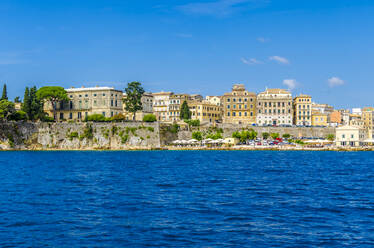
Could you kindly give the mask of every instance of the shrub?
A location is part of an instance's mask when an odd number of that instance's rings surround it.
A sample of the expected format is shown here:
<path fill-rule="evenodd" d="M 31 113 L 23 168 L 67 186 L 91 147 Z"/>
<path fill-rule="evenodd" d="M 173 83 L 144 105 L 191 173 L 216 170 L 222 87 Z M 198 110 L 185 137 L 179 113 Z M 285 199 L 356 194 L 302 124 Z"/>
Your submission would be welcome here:
<path fill-rule="evenodd" d="M 82 135 L 80 135 L 79 139 L 82 140 L 85 138 L 90 139 L 92 139 L 94 135 L 93 134 L 93 129 L 91 125 L 88 125 L 84 130 Z"/>
<path fill-rule="evenodd" d="M 75 139 L 73 138 L 78 138 L 79 136 L 78 132 L 72 132 L 66 136 L 71 140 Z"/>
<path fill-rule="evenodd" d="M 270 134 L 266 132 L 263 132 L 262 135 L 263 139 L 265 139 L 265 140 L 269 138 Z"/>
<path fill-rule="evenodd" d="M 216 134 L 212 134 L 212 133 L 207 135 L 206 138 L 210 138 L 214 140 L 221 139 L 222 139 L 222 134 L 218 132 L 214 133 Z"/>
<path fill-rule="evenodd" d="M 113 126 L 111 130 L 112 135 L 115 135 L 117 133 L 118 129 L 118 127 L 117 126 Z"/>
<path fill-rule="evenodd" d="M 154 132 L 154 128 L 152 127 L 148 127 L 147 130 L 151 132 Z"/>
<path fill-rule="evenodd" d="M 174 124 L 169 128 L 171 129 L 169 129 L 171 133 L 178 133 L 179 129 L 179 125 L 178 124 Z"/>
<path fill-rule="evenodd" d="M 288 139 L 292 136 L 291 135 L 287 133 L 286 133 L 282 135 L 283 138 Z"/>
<path fill-rule="evenodd" d="M 275 139 L 279 138 L 279 133 L 272 133 L 269 135 L 273 138 L 271 139 Z"/>
<path fill-rule="evenodd" d="M 110 117 L 111 121 L 118 122 L 126 121 L 126 117 L 122 114 L 121 113 L 116 115 L 114 115 L 111 119 Z"/>
<path fill-rule="evenodd" d="M 197 140 L 200 141 L 202 140 L 202 133 L 200 131 L 196 131 L 192 133 L 192 138 Z"/>
<path fill-rule="evenodd" d="M 184 122 L 191 126 L 195 127 L 199 127 L 200 125 L 200 120 L 184 120 Z"/>
<path fill-rule="evenodd" d="M 124 144 L 128 141 L 129 135 L 125 134 L 127 135 L 121 136 L 121 143 Z"/>
<path fill-rule="evenodd" d="M 11 119 L 16 121 L 27 120 L 27 113 L 21 110 L 20 111 L 16 111 L 12 116 Z"/>
<path fill-rule="evenodd" d="M 328 139 L 326 140 L 333 141 L 335 140 L 335 135 L 333 134 L 328 134 L 326 138 Z"/>
<path fill-rule="evenodd" d="M 100 122 L 104 122 L 108 120 L 108 119 L 103 116 L 104 115 L 98 114 L 92 114 L 94 115 L 90 115 L 86 116 L 85 120 L 84 121 Z"/>
<path fill-rule="evenodd" d="M 47 116 L 49 115 L 44 115 L 39 119 L 43 122 L 54 122 L 54 118 L 52 117 Z"/>
<path fill-rule="evenodd" d="M 156 116 L 152 114 L 148 114 L 144 116 L 143 119 L 144 122 L 153 122 L 157 121 Z"/>

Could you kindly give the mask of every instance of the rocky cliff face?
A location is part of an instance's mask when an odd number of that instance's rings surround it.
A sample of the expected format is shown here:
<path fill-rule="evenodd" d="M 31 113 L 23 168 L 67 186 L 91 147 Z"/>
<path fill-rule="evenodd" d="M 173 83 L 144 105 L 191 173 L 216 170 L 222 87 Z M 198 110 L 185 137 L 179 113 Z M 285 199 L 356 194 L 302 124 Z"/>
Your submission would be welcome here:
<path fill-rule="evenodd" d="M 169 144 L 174 140 L 180 139 L 187 140 L 192 138 L 192 131 L 200 130 L 204 135 L 210 132 L 215 133 L 218 128 L 223 131 L 223 138 L 232 137 L 232 132 L 244 129 L 252 128 L 257 132 L 260 137 L 263 132 L 284 134 L 287 133 L 294 137 L 327 137 L 328 134 L 335 134 L 335 128 L 306 128 L 300 127 L 296 128 L 282 127 L 257 127 L 221 124 L 215 128 L 207 126 L 180 130 L 173 125 L 154 123 L 128 122 L 108 123 L 43 123 L 21 122 L 0 122 L 0 150 L 15 149 L 28 149 L 32 150 L 45 149 L 68 150 L 83 150 L 106 149 L 120 150 L 123 149 L 157 149 Z"/>
<path fill-rule="evenodd" d="M 160 147 L 159 127 L 158 123 L 142 123 L 132 122 L 110 123 L 51 123 L 9 122 L 0 124 L 0 149 L 57 149 L 61 150 L 110 149 L 154 149 Z"/>

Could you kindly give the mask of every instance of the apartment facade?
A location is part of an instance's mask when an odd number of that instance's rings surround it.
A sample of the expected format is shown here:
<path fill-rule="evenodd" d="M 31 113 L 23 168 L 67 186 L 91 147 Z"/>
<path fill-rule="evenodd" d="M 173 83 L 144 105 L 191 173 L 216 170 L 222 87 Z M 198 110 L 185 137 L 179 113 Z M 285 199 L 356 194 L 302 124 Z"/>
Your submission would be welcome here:
<path fill-rule="evenodd" d="M 258 125 L 276 125 L 274 126 L 283 125 L 292 125 L 293 121 L 293 110 L 292 97 L 291 93 L 285 90 L 281 89 L 267 89 L 263 92 L 262 92 L 257 95 L 257 108 L 256 121 Z"/>
<path fill-rule="evenodd" d="M 122 103 L 123 96 L 122 95 L 122 91 L 109 87 L 90 87 L 88 88 L 83 87 L 79 88 L 73 88 L 65 89 L 67 93 L 69 100 L 61 102 L 56 106 L 57 120 L 84 120 L 86 116 L 94 114 L 100 114 L 106 117 L 111 117 L 118 114 L 122 113 L 123 106 Z M 46 103 L 44 106 L 46 113 L 51 117 L 53 117 L 53 109 L 51 104 Z"/>
<path fill-rule="evenodd" d="M 328 127 L 327 126 L 329 125 L 330 121 L 330 115 L 327 113 L 322 113 L 318 111 L 313 111 L 312 114 L 312 126 Z"/>
<path fill-rule="evenodd" d="M 222 118 L 222 107 L 211 103 L 211 102 L 203 100 L 204 101 L 194 101 L 190 102 L 189 106 L 191 113 L 191 119 L 200 120 L 201 123 L 205 122 L 212 123 L 221 122 Z"/>
<path fill-rule="evenodd" d="M 157 120 L 166 122 L 170 120 L 169 115 L 169 110 L 170 98 L 173 94 L 173 92 L 158 92 L 156 93 L 152 93 L 153 99 L 153 112 L 156 117 Z"/>
<path fill-rule="evenodd" d="M 235 84 L 232 88 L 232 92 L 226 93 L 222 96 L 221 101 L 223 109 L 223 123 L 242 124 L 252 124 L 256 123 L 256 94 L 245 90 L 245 86 L 242 84 Z"/>
<path fill-rule="evenodd" d="M 294 98 L 294 103 L 293 101 L 294 107 L 294 124 L 300 126 L 311 126 L 312 124 L 312 100 L 311 96 L 302 94 Z"/>
<path fill-rule="evenodd" d="M 145 92 L 142 97 L 141 100 L 142 105 L 142 109 L 141 111 L 137 111 L 135 115 L 135 120 L 138 121 L 142 121 L 144 116 L 148 114 L 152 114 L 153 112 L 153 97 L 152 93 L 146 92 Z M 127 120 L 133 120 L 133 114 L 125 110 L 125 104 L 123 104 L 123 113 Z M 127 97 L 126 96 L 126 93 L 123 93 L 123 98 Z"/>

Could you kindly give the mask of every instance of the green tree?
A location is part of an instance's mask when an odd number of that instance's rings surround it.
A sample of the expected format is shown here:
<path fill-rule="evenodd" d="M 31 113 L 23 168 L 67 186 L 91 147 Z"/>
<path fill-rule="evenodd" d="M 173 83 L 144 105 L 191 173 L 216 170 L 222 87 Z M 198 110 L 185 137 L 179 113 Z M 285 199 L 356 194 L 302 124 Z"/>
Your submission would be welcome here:
<path fill-rule="evenodd" d="M 288 139 L 292 136 L 291 135 L 287 133 L 286 133 L 282 135 L 283 138 Z"/>
<path fill-rule="evenodd" d="M 42 100 L 39 100 L 36 94 L 37 94 L 37 90 L 36 86 L 35 86 L 30 89 L 29 103 L 30 101 L 30 108 L 29 119 L 32 120 L 36 120 L 42 118 L 45 114 L 43 110 L 43 105 L 41 101 Z"/>
<path fill-rule="evenodd" d="M 279 138 L 279 133 L 272 133 L 269 135 L 273 138 L 271 139 L 275 139 Z"/>
<path fill-rule="evenodd" d="M 333 134 L 328 134 L 327 136 L 327 140 L 332 141 L 336 140 L 335 139 L 335 135 Z"/>
<path fill-rule="evenodd" d="M 203 137 L 202 138 L 202 133 L 200 131 L 196 131 L 192 133 L 192 138 L 197 140 L 200 141 L 201 141 Z"/>
<path fill-rule="evenodd" d="M 5 121 L 11 119 L 12 115 L 14 115 L 16 111 L 15 112 L 15 108 L 14 103 L 11 102 L 5 99 L 1 100 L 0 101 L 0 119 Z"/>
<path fill-rule="evenodd" d="M 252 129 L 252 130 L 249 131 L 249 139 L 251 140 L 255 140 L 257 137 L 258 133 Z"/>
<path fill-rule="evenodd" d="M 21 103 L 20 97 L 18 95 L 16 98 L 15 96 L 14 103 Z"/>
<path fill-rule="evenodd" d="M 187 120 L 191 119 L 191 112 L 187 103 L 187 101 L 184 101 L 182 104 L 180 112 L 180 118 L 183 120 Z"/>
<path fill-rule="evenodd" d="M 241 138 L 241 134 L 237 131 L 236 131 L 232 133 L 232 137 L 235 138 L 240 139 Z"/>
<path fill-rule="evenodd" d="M 132 82 L 128 84 L 126 89 L 125 87 L 125 91 L 126 95 L 123 99 L 124 106 L 125 110 L 131 113 L 133 113 L 133 120 L 135 120 L 135 115 L 137 111 L 142 110 L 142 104 L 141 99 L 145 91 L 144 90 L 140 82 Z"/>
<path fill-rule="evenodd" d="M 55 121 L 57 117 L 56 109 L 58 101 L 59 102 L 63 101 L 67 101 L 69 100 L 67 96 L 67 94 L 64 88 L 57 86 L 47 86 L 40 88 L 36 93 L 37 99 L 41 101 L 45 101 L 49 102 L 52 106 L 54 119 Z"/>
<path fill-rule="evenodd" d="M 3 86 L 3 88 L 1 100 L 8 100 L 7 93 L 7 87 L 5 83 Z"/>
<path fill-rule="evenodd" d="M 26 87 L 25 90 L 23 101 L 22 108 L 21 108 L 27 115 L 28 117 L 30 114 L 30 92 L 28 87 Z"/>
<path fill-rule="evenodd" d="M 266 140 L 269 138 L 270 134 L 266 132 L 263 132 L 262 134 L 262 138 Z"/>

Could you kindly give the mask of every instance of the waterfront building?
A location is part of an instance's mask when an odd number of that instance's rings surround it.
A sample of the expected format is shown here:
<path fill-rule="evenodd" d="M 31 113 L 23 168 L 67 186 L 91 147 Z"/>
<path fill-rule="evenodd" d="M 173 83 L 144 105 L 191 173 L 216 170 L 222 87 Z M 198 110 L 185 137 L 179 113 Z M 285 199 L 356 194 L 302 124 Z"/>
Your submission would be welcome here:
<path fill-rule="evenodd" d="M 313 111 L 312 114 L 312 126 L 321 126 L 325 127 L 329 125 L 330 121 L 330 117 L 328 113 L 322 113 L 318 111 Z"/>
<path fill-rule="evenodd" d="M 106 117 L 111 117 L 120 113 L 122 113 L 123 109 L 122 104 L 123 95 L 122 91 L 109 87 L 90 87 L 88 88 L 82 87 L 80 88 L 74 88 L 64 89 L 66 90 L 69 101 L 64 101 L 57 104 L 56 108 L 57 116 L 57 120 L 83 120 L 86 116 L 94 114 L 100 114 Z M 51 104 L 47 103 L 43 105 L 47 114 L 51 117 L 53 117 L 53 109 Z"/>
<path fill-rule="evenodd" d="M 206 96 L 205 100 L 211 103 L 212 104 L 219 106 L 222 106 L 221 101 L 221 97 L 219 96 Z"/>
<path fill-rule="evenodd" d="M 153 112 L 156 117 L 157 120 L 160 121 L 166 122 L 169 121 L 169 111 L 170 97 L 174 94 L 171 92 L 158 92 L 156 93 L 152 93 L 153 99 Z"/>
<path fill-rule="evenodd" d="M 146 92 L 145 92 L 142 97 L 141 100 L 142 105 L 142 109 L 141 111 L 137 111 L 135 115 L 135 120 L 138 121 L 142 121 L 144 116 L 148 114 L 152 114 L 153 112 L 153 97 L 152 93 Z M 123 103 L 123 113 L 127 120 L 133 120 L 133 114 L 126 111 L 125 109 L 125 105 Z M 127 97 L 126 96 L 126 93 L 123 93 L 123 98 Z"/>
<path fill-rule="evenodd" d="M 357 126 L 344 125 L 336 128 L 336 132 L 335 136 L 336 138 L 336 146 L 341 147 L 349 146 L 350 147 L 354 147 L 363 146 L 365 141 L 366 138 L 367 140 L 367 129 Z"/>
<path fill-rule="evenodd" d="M 257 99 L 257 108 L 256 121 L 258 125 L 292 125 L 293 121 L 293 110 L 292 97 L 291 93 L 285 90 L 281 89 L 266 89 L 265 91 L 258 94 Z"/>
<path fill-rule="evenodd" d="M 300 126 L 311 126 L 312 124 L 312 100 L 311 96 L 302 94 L 294 98 L 294 103 L 293 101 L 294 107 L 294 124 Z"/>
<path fill-rule="evenodd" d="M 169 97 L 169 110 L 168 117 L 169 115 L 169 120 L 174 122 L 176 121 L 180 121 L 180 115 L 181 107 L 184 101 L 185 101 L 189 104 L 191 97 L 190 95 L 186 94 L 174 94 Z"/>
<path fill-rule="evenodd" d="M 207 101 L 203 100 L 204 101 L 193 101 L 189 103 L 189 107 L 191 112 L 191 119 L 198 119 L 202 123 L 206 122 L 211 123 L 221 122 L 222 118 L 222 107 L 211 103 Z"/>
<path fill-rule="evenodd" d="M 242 124 L 254 124 L 256 121 L 256 94 L 245 90 L 245 86 L 242 84 L 236 84 L 232 86 L 232 91 L 223 95 L 221 99 L 221 102 L 223 106 L 223 123 Z"/>

